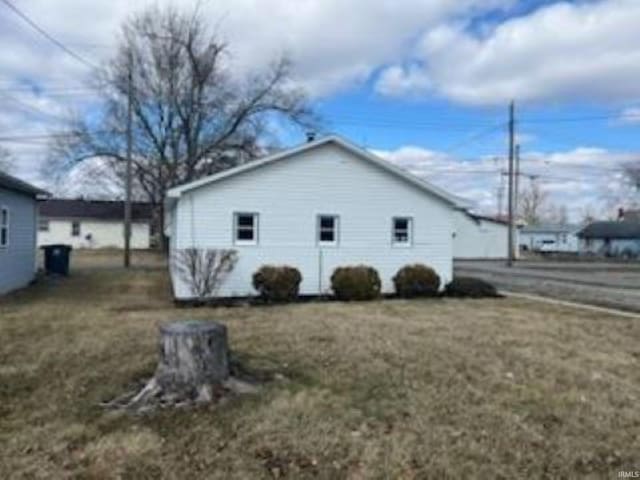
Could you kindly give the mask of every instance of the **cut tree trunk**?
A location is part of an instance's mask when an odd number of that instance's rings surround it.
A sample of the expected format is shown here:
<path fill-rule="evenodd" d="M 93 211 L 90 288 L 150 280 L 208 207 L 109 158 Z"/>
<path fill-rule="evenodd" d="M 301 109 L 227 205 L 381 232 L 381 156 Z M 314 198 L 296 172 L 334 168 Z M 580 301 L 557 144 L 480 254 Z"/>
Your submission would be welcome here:
<path fill-rule="evenodd" d="M 159 354 L 160 358 L 154 375 L 138 393 L 131 393 L 102 405 L 109 407 L 123 408 L 140 412 L 149 410 L 159 406 L 180 406 L 210 402 L 215 398 L 219 399 L 226 393 L 244 394 L 257 392 L 257 385 L 252 379 L 237 377 L 238 372 L 232 374 L 226 327 L 220 323 L 190 320 L 174 322 L 160 328 Z"/>
<path fill-rule="evenodd" d="M 220 384 L 229 378 L 229 358 L 226 326 L 215 322 L 193 321 L 173 322 L 166 326 L 160 327 L 161 336 L 160 343 L 160 360 L 155 374 L 155 378 L 160 388 L 165 392 L 181 396 L 195 397 L 201 400 L 210 399 L 212 386 Z"/>

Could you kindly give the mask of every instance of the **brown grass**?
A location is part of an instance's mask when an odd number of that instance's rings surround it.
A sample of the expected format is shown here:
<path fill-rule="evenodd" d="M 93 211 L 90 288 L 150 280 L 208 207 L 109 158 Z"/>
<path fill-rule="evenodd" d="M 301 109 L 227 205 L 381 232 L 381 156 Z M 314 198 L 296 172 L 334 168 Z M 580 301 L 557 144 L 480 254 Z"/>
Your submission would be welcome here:
<path fill-rule="evenodd" d="M 123 272 L 112 254 L 75 254 L 72 278 L 46 282 L 0 300 L 0 478 L 325 478 L 443 478 L 616 477 L 618 470 L 640 469 L 640 418 L 637 407 L 640 396 L 640 324 L 634 320 L 515 300 L 448 300 L 367 302 L 359 304 L 315 303 L 273 307 L 178 309 L 172 306 L 161 260 L 137 257 L 149 266 Z M 241 397 L 223 405 L 137 417 L 102 410 L 97 404 L 126 390 L 129 386 L 152 373 L 156 359 L 156 325 L 171 319 L 204 318 L 227 323 L 233 348 L 250 369 L 283 373 L 290 381 L 269 383 L 258 396 Z"/>

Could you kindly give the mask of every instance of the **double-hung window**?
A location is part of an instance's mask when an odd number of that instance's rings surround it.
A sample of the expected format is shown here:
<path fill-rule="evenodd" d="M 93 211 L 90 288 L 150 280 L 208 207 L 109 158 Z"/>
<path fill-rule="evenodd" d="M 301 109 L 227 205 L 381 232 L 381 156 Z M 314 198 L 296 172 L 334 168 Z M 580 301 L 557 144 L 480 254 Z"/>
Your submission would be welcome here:
<path fill-rule="evenodd" d="M 9 213 L 9 209 L 6 207 L 2 207 L 0 210 L 0 248 L 7 247 L 9 243 L 9 220 L 10 222 Z"/>
<path fill-rule="evenodd" d="M 257 244 L 258 238 L 258 213 L 234 213 L 234 241 L 236 244 L 253 245 Z"/>
<path fill-rule="evenodd" d="M 317 226 L 317 241 L 319 245 L 337 245 L 339 233 L 338 229 L 339 227 L 339 217 L 335 215 L 323 215 L 318 215 Z"/>
<path fill-rule="evenodd" d="M 72 221 L 71 228 L 71 235 L 72 237 L 76 237 L 80 236 L 81 232 L 81 225 L 79 221 Z"/>
<path fill-rule="evenodd" d="M 38 231 L 43 232 L 47 232 L 50 230 L 49 221 L 48 219 L 44 218 L 39 218 L 38 221 Z"/>
<path fill-rule="evenodd" d="M 392 223 L 392 244 L 396 246 L 411 246 L 412 242 L 412 229 L 413 225 L 412 218 L 408 217 L 394 217 Z"/>

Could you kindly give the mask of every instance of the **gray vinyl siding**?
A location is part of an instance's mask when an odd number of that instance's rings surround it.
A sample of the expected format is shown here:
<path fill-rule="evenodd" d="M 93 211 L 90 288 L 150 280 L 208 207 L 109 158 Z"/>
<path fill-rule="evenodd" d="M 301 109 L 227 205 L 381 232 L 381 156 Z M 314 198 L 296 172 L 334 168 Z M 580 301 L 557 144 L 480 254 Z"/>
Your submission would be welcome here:
<path fill-rule="evenodd" d="M 385 292 L 393 291 L 392 277 L 402 265 L 418 262 L 431 265 L 446 283 L 452 276 L 452 239 L 453 229 L 452 208 L 441 199 L 335 145 L 327 144 L 283 161 L 264 166 L 185 193 L 180 198 L 171 216 L 171 248 L 232 248 L 238 250 L 239 262 L 219 292 L 219 296 L 243 296 L 256 294 L 251 285 L 251 276 L 262 264 L 287 264 L 298 268 L 302 274 L 301 294 L 329 293 L 331 272 L 338 266 L 364 263 L 375 267 L 380 274 Z M 234 245 L 233 217 L 239 213 L 257 213 L 259 226 L 257 245 Z M 333 246 L 320 247 L 317 242 L 317 218 L 322 214 L 339 216 L 338 244 Z M 411 217 L 413 224 L 413 242 L 410 247 L 394 246 L 391 241 L 393 217 Z M 174 274 L 173 281 L 175 297 L 186 298 L 192 296 L 188 288 Z"/>
<path fill-rule="evenodd" d="M 29 196 L 6 189 L 0 188 L 0 208 L 5 207 L 9 208 L 9 244 L 5 247 L 0 246 L 0 295 L 12 290 L 26 286 L 33 280 L 36 269 L 36 238 L 37 204 L 36 200 Z"/>

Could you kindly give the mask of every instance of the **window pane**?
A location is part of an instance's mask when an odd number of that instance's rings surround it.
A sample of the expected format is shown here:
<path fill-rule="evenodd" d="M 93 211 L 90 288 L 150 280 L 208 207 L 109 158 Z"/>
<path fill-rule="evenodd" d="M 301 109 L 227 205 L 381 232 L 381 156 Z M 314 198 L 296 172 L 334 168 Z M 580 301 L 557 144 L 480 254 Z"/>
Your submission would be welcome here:
<path fill-rule="evenodd" d="M 396 231 L 394 236 L 394 240 L 397 242 L 402 243 L 408 242 L 408 233 L 405 231 Z"/>
<path fill-rule="evenodd" d="M 238 215 L 238 226 L 243 227 L 253 227 L 254 220 L 254 216 L 252 215 Z"/>
<path fill-rule="evenodd" d="M 240 240 L 253 240 L 254 238 L 254 233 L 253 229 L 249 229 L 243 228 L 245 229 L 238 229 L 237 234 L 237 239 Z"/>
<path fill-rule="evenodd" d="M 408 224 L 409 222 L 407 218 L 398 218 L 396 219 L 395 220 L 395 229 L 408 230 Z"/>
<path fill-rule="evenodd" d="M 39 231 L 49 231 L 49 221 L 46 219 L 39 219 L 39 222 L 38 227 Z"/>
<path fill-rule="evenodd" d="M 335 217 L 329 216 L 323 216 L 321 217 L 320 218 L 320 225 L 321 229 L 334 229 Z"/>
<path fill-rule="evenodd" d="M 320 241 L 325 242 L 333 242 L 335 241 L 335 237 L 334 232 L 333 230 L 321 230 L 320 233 Z"/>
<path fill-rule="evenodd" d="M 7 228 L 5 227 L 0 229 L 0 245 L 5 246 L 7 245 L 7 239 L 8 241 L 7 235 L 8 237 Z"/>
<path fill-rule="evenodd" d="M 80 234 L 80 223 L 78 222 L 72 222 L 72 236 L 79 236 Z"/>
<path fill-rule="evenodd" d="M 410 218 L 394 218 L 393 239 L 394 243 L 410 243 L 410 228 L 411 222 Z"/>
<path fill-rule="evenodd" d="M 0 221 L 0 225 L 5 226 L 9 225 L 8 224 L 8 210 L 6 209 L 2 209 L 1 217 Z"/>

